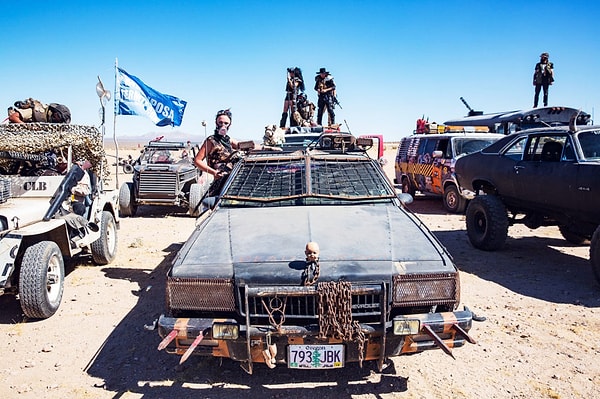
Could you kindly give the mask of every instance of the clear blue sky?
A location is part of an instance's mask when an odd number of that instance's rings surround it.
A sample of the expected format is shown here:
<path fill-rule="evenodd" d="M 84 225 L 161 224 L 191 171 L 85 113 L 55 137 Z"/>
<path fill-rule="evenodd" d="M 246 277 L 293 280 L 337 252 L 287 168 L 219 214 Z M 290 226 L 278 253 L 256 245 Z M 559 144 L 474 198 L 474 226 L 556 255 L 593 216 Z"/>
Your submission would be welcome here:
<path fill-rule="evenodd" d="M 567 105 L 593 113 L 600 105 L 600 36 L 596 27 L 600 17 L 600 3 L 593 1 L 428 1 L 246 1 L 108 1 L 57 1 L 39 6 L 5 7 L 1 14 L 0 95 L 5 110 L 17 100 L 32 97 L 46 103 L 63 103 L 71 108 L 73 123 L 99 125 L 100 103 L 95 91 L 98 76 L 114 92 L 116 58 L 119 66 L 159 91 L 188 101 L 181 127 L 155 127 L 147 118 L 136 116 L 116 116 L 116 137 L 155 133 L 167 136 L 177 130 L 204 138 L 203 120 L 207 120 L 209 135 L 214 125 L 214 113 L 229 106 L 233 113 L 232 137 L 261 140 L 265 125 L 278 122 L 281 116 L 287 67 L 301 67 L 309 99 L 316 103 L 313 78 L 320 67 L 326 67 L 334 76 L 342 109 L 337 108 L 337 122 L 346 120 L 353 134 L 382 133 L 388 142 L 412 133 L 416 119 L 424 115 L 439 123 L 468 113 L 459 98 L 463 96 L 476 111 L 495 112 L 530 108 L 533 103 L 532 72 L 541 52 L 547 51 L 555 65 L 556 82 L 550 89 L 550 105 Z M 113 136 L 113 101 L 107 105 L 106 136 Z"/>

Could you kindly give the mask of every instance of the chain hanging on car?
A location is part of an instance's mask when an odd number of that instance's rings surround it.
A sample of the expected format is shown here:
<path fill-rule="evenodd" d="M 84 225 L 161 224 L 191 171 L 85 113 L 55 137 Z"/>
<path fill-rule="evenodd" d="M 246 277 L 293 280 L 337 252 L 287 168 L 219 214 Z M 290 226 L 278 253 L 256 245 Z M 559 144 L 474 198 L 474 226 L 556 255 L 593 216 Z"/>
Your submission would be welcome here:
<path fill-rule="evenodd" d="M 317 281 L 319 277 L 320 273 L 320 266 L 318 260 L 316 261 L 306 263 L 306 266 L 302 274 L 302 286 L 310 286 L 314 285 Z"/>
<path fill-rule="evenodd" d="M 365 336 L 358 321 L 352 321 L 352 302 L 351 283 L 346 281 L 341 281 L 337 282 L 321 282 L 317 285 L 318 303 L 319 325 L 320 329 L 318 339 L 324 339 L 330 337 L 346 341 L 356 341 L 358 345 L 359 364 L 362 368 L 362 363 L 364 359 L 364 354 Z"/>

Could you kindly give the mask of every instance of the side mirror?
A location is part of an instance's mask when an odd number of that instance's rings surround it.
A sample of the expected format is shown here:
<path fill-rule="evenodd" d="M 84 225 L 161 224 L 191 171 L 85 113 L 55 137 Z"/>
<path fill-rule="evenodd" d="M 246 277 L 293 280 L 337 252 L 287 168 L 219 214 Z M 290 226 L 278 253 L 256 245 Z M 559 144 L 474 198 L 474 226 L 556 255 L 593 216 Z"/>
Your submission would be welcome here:
<path fill-rule="evenodd" d="M 434 151 L 433 150 L 432 157 L 435 158 L 442 158 L 443 156 L 443 152 L 438 150 Z"/>

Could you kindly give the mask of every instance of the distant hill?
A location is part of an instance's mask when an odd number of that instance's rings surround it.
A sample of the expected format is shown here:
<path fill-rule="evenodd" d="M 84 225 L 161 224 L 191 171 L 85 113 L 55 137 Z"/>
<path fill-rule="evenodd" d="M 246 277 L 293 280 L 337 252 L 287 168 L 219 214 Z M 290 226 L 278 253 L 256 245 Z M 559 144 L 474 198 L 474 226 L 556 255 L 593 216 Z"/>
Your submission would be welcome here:
<path fill-rule="evenodd" d="M 162 136 L 162 141 L 168 141 L 187 142 L 188 140 L 195 144 L 196 143 L 202 143 L 204 140 L 204 136 L 194 135 L 176 131 L 165 134 L 154 132 L 150 132 L 143 135 L 130 136 L 122 135 L 117 136 L 117 141 L 126 145 L 137 144 L 144 145 L 150 141 Z M 104 140 L 105 144 L 113 144 L 113 138 L 106 136 Z"/>

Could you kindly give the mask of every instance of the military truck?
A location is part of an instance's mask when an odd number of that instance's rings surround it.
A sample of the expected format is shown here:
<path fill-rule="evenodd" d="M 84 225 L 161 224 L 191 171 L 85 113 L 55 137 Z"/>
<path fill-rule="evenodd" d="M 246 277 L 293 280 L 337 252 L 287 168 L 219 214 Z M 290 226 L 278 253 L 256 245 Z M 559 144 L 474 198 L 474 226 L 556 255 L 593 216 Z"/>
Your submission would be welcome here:
<path fill-rule="evenodd" d="M 101 133 L 94 126 L 40 123 L 0 125 L 0 133 L 3 139 L 0 143 L 0 294 L 17 294 L 23 313 L 30 318 L 48 318 L 55 314 L 60 305 L 64 289 L 65 259 L 88 256 L 97 265 L 109 264 L 115 257 L 117 248 L 118 212 L 118 192 L 104 188 L 104 178 L 108 176 L 105 168 L 106 162 Z M 75 200 L 72 190 L 83 180 L 88 181 L 89 194 L 82 197 L 82 201 Z"/>

